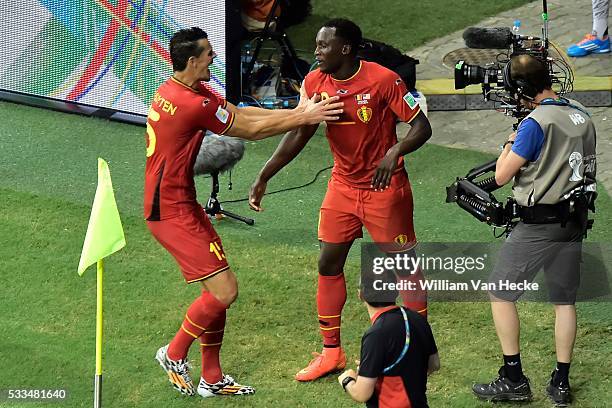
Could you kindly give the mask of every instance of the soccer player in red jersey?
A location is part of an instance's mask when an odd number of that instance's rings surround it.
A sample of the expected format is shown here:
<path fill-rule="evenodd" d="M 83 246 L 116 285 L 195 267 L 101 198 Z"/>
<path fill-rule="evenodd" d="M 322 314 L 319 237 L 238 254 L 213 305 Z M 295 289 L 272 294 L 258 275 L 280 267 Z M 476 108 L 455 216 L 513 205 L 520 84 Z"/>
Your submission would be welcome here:
<path fill-rule="evenodd" d="M 174 74 L 155 93 L 148 115 L 144 199 L 144 213 L 150 232 L 176 259 L 187 283 L 201 282 L 202 294 L 190 305 L 180 328 L 170 344 L 159 349 L 156 358 L 167 374 L 172 385 L 182 394 L 194 395 L 196 391 L 191 378 L 187 361 L 188 350 L 194 340 L 199 339 L 202 356 L 202 375 L 196 392 L 202 396 L 253 394 L 253 387 L 238 384 L 221 370 L 219 358 L 226 318 L 226 310 L 237 297 L 238 291 L 236 277 L 228 265 L 221 241 L 196 198 L 193 167 L 202 141 L 207 131 L 254 140 L 265 138 L 305 124 L 317 124 L 325 120 L 335 120 L 342 111 L 339 102 L 302 98 L 298 107 L 293 110 L 272 111 L 256 108 L 238 108 L 212 93 L 203 83 L 210 80 L 210 65 L 216 56 L 203 30 L 196 27 L 178 31 L 169 42 Z"/>
<path fill-rule="evenodd" d="M 320 242 L 319 271 L 317 298 L 318 318 L 323 339 L 323 352 L 315 357 L 306 368 L 296 374 L 297 381 L 310 381 L 332 372 L 344 369 L 346 360 L 340 341 L 341 312 L 346 300 L 346 287 L 343 269 L 347 255 L 354 240 L 362 237 L 362 226 L 366 227 L 375 242 L 388 253 L 408 252 L 414 256 L 416 241 L 412 220 L 413 207 L 411 187 L 403 163 L 403 156 L 420 148 L 431 137 L 431 128 L 428 120 L 397 74 L 375 63 L 360 60 L 355 56 L 362 40 L 361 31 L 357 25 L 345 19 L 335 19 L 325 24 L 317 34 L 315 55 L 319 65 L 317 69 L 309 73 L 303 82 L 303 91 L 308 95 L 320 94 L 324 98 L 339 96 L 344 105 L 344 112 L 338 121 L 328 124 L 326 133 L 334 158 L 334 165 L 326 194 L 320 210 L 318 236 Z M 297 156 L 316 131 L 318 125 L 302 127 L 285 135 L 275 152 L 263 168 L 251 188 L 249 204 L 254 210 L 261 211 L 260 205 L 268 180 Z M 401 295 L 405 306 L 426 316 L 427 310 L 426 292 L 404 291 Z M 406 137 L 398 142 L 396 131 L 396 120 L 411 123 L 411 128 Z M 399 279 L 417 281 L 423 277 L 420 271 Z"/>

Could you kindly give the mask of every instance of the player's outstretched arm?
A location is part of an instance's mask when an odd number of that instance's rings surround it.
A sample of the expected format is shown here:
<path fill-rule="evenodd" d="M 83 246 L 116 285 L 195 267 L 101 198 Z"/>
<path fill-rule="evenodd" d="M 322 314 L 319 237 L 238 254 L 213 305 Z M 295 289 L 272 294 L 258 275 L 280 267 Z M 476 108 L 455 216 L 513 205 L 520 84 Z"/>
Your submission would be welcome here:
<path fill-rule="evenodd" d="M 397 167 L 399 158 L 416 150 L 426 143 L 432 135 L 432 131 L 430 123 L 428 119 L 421 110 L 410 123 L 411 127 L 406 137 L 389 149 L 384 157 L 379 164 L 372 180 L 372 186 L 375 190 L 388 188 L 392 176 Z"/>
<path fill-rule="evenodd" d="M 293 109 L 266 109 L 252 106 L 242 107 L 238 107 L 228 102 L 226 108 L 231 112 L 235 114 L 239 111 L 248 119 L 253 121 L 257 121 L 273 117 L 277 119 L 283 119 L 295 112 L 301 112 L 307 104 L 309 100 L 303 87 L 300 90 L 299 104 Z"/>
<path fill-rule="evenodd" d="M 338 97 L 331 98 L 319 101 L 316 95 L 305 104 L 291 111 L 286 116 L 280 117 L 273 115 L 260 120 L 252 121 L 238 109 L 231 127 L 225 134 L 229 136 L 240 137 L 249 140 L 258 140 L 291 130 L 306 125 L 316 125 L 323 121 L 332 121 L 337 120 L 342 111 L 343 103 L 337 102 Z"/>
<path fill-rule="evenodd" d="M 283 120 L 287 117 L 302 110 L 295 110 L 299 108 L 289 109 L 267 109 L 256 107 L 249 106 L 247 107 L 238 107 L 228 102 L 227 105 L 227 109 L 231 112 L 235 114 L 240 113 L 248 120 L 253 121 L 258 121 L 270 118 L 273 118 Z"/>
<path fill-rule="evenodd" d="M 318 125 L 311 125 L 298 128 L 287 133 L 281 141 L 273 154 L 261 170 L 251 187 L 249 195 L 249 204 L 252 209 L 256 211 L 262 211 L 261 205 L 261 201 L 265 193 L 268 181 L 279 171 L 296 157 L 302 150 L 317 130 Z"/>

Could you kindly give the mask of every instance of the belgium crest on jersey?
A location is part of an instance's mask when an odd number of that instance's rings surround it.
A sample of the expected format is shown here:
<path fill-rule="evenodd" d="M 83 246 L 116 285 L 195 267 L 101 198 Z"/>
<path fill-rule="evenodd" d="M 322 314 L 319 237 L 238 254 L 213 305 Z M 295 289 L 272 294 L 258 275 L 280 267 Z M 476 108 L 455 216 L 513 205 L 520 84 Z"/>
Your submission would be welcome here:
<path fill-rule="evenodd" d="M 394 240 L 394 241 L 398 246 L 402 247 L 407 244 L 408 240 L 408 237 L 404 234 L 399 234 L 401 235 L 396 236 Z"/>
<path fill-rule="evenodd" d="M 357 111 L 357 115 L 358 117 L 362 122 L 367 124 L 371 119 L 373 113 L 372 109 L 366 106 L 361 106 Z"/>

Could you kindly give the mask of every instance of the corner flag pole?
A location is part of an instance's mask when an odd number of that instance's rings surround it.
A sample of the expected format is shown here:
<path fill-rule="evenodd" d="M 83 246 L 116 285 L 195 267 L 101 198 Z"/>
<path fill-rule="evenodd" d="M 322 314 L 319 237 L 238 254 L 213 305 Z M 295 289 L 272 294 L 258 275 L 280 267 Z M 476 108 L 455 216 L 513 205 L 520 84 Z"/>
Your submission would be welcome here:
<path fill-rule="evenodd" d="M 104 263 L 103 259 L 97 260 L 97 290 L 96 313 L 96 364 L 94 384 L 94 408 L 101 408 L 102 386 L 102 352 L 103 318 L 103 304 L 102 300 Z"/>
<path fill-rule="evenodd" d="M 108 165 L 103 159 L 98 158 L 98 183 L 78 268 L 78 272 L 81 276 L 90 265 L 97 264 L 96 326 L 96 344 L 95 348 L 96 356 L 94 384 L 94 408 L 101 408 L 102 392 L 102 373 L 103 305 L 103 290 L 104 258 L 123 248 L 126 244 L 124 234 L 115 199 Z"/>

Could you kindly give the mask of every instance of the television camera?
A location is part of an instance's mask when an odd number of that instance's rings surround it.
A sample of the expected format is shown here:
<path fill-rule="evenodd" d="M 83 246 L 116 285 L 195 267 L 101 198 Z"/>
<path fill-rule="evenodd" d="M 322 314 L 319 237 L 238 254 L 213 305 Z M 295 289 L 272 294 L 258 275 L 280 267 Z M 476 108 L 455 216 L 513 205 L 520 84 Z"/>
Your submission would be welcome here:
<path fill-rule="evenodd" d="M 455 89 L 463 89 L 468 85 L 481 84 L 484 101 L 494 101 L 496 109 L 501 111 L 510 116 L 517 118 L 516 128 L 520 122 L 529 112 L 520 102 L 522 96 L 520 91 L 510 79 L 510 68 L 509 63 L 512 57 L 519 55 L 526 54 L 533 56 L 546 64 L 551 78 L 554 90 L 561 96 L 573 91 L 573 73 L 569 65 L 549 41 L 548 36 L 548 20 L 547 1 L 543 0 L 543 22 L 541 37 L 518 35 L 515 30 L 507 27 L 491 28 L 484 28 L 470 27 L 464 31 L 463 37 L 468 48 L 483 49 L 494 49 L 499 51 L 495 59 L 484 66 L 472 65 L 463 60 L 457 61 L 454 71 Z M 548 48 L 553 47 L 554 51 Z"/>
<path fill-rule="evenodd" d="M 484 101 L 493 101 L 497 110 L 517 119 L 513 127 L 516 131 L 520 122 L 529 112 L 520 99 L 531 99 L 525 97 L 524 86 L 510 78 L 510 59 L 516 55 L 528 54 L 538 59 L 546 64 L 554 89 L 560 96 L 573 91 L 573 74 L 570 66 L 556 49 L 555 56 L 549 52 L 549 46 L 553 46 L 548 40 L 548 18 L 547 1 L 543 0 L 542 24 L 542 33 L 540 37 L 518 35 L 517 31 L 506 27 L 500 28 L 479 28 L 471 27 L 465 30 L 463 37 L 468 48 L 489 49 L 499 50 L 495 60 L 484 66 L 472 65 L 463 61 L 457 61 L 454 71 L 455 89 L 463 89 L 468 85 L 481 84 Z M 454 202 L 480 221 L 496 227 L 505 227 L 506 233 L 510 230 L 519 216 L 518 207 L 511 197 L 504 203 L 496 199 L 492 192 L 500 188 L 495 181 L 496 159 L 470 170 L 465 177 L 458 178 L 447 190 L 446 203 Z"/>

